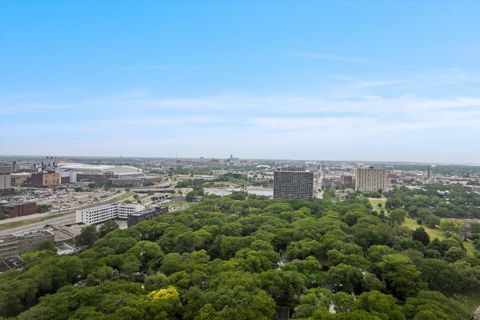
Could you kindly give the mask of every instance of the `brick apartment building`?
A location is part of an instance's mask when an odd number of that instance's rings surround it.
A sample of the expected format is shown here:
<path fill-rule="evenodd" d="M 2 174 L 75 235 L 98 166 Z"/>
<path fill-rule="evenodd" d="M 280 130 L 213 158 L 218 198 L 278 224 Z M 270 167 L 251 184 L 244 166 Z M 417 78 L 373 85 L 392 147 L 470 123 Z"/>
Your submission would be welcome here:
<path fill-rule="evenodd" d="M 18 217 L 32 214 L 38 212 L 38 210 L 37 206 L 35 202 L 15 202 L 13 203 L 1 204 L 0 206 L 0 210 L 6 213 L 10 219 L 11 218 Z"/>
<path fill-rule="evenodd" d="M 41 172 L 37 173 L 33 173 L 29 180 L 29 185 L 36 187 L 52 187 L 60 185 L 61 180 L 60 179 L 60 174 L 55 172 Z"/>

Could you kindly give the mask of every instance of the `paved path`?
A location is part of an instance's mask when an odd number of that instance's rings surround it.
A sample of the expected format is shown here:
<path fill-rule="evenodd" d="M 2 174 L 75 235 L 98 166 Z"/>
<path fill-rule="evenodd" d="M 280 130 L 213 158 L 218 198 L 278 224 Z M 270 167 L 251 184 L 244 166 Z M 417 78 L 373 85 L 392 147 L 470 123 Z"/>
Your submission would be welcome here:
<path fill-rule="evenodd" d="M 475 320 L 479 320 L 480 318 L 480 304 L 476 309 L 474 313 L 473 318 Z"/>

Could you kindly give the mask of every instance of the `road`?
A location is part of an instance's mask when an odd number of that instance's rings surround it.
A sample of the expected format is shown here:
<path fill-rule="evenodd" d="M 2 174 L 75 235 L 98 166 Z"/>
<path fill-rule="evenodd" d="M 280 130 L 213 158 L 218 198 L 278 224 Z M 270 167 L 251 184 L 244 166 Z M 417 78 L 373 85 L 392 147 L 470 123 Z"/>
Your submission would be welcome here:
<path fill-rule="evenodd" d="M 319 169 L 318 173 L 318 177 L 316 180 L 316 184 L 314 188 L 315 192 L 315 197 L 319 199 L 322 199 L 323 197 L 323 192 L 324 194 L 322 187 L 324 176 L 323 170 L 321 169 Z M 316 191 L 319 190 L 322 189 L 322 191 Z"/>
<path fill-rule="evenodd" d="M 0 226 L 3 224 L 13 223 L 14 224 L 17 222 L 24 225 L 16 227 L 9 228 L 4 230 L 0 230 L 0 235 L 22 232 L 31 230 L 36 229 L 48 224 L 59 225 L 64 225 L 68 224 L 75 223 L 75 212 L 71 212 L 72 210 L 85 208 L 94 205 L 100 205 L 110 203 L 112 199 L 121 196 L 127 192 L 122 193 L 113 195 L 110 197 L 100 202 L 71 208 L 65 210 L 59 211 L 57 210 L 52 212 L 40 214 L 34 214 L 26 216 L 19 217 L 2 220 L 0 220 Z M 56 215 L 51 218 L 47 218 L 49 215 Z M 28 223 L 31 219 L 32 223 Z M 45 220 L 37 221 L 41 219 Z"/>
<path fill-rule="evenodd" d="M 38 222 L 36 222 L 18 227 L 15 227 L 0 231 L 0 235 L 10 234 L 12 233 L 23 232 L 32 230 L 40 228 L 47 224 L 58 225 L 64 225 L 68 224 L 75 223 L 75 213 L 68 214 L 55 217 Z"/>

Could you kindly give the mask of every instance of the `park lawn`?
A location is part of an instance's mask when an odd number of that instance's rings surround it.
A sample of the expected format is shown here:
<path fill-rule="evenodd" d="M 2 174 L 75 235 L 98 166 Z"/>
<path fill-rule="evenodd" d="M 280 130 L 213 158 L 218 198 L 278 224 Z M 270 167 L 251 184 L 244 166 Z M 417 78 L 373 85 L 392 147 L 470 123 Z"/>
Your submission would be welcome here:
<path fill-rule="evenodd" d="M 431 240 L 435 238 L 442 240 L 446 238 L 442 231 L 435 229 L 430 228 L 424 225 L 419 225 L 414 219 L 407 217 L 402 225 L 407 227 L 412 230 L 414 230 L 421 226 L 423 227 L 428 234 Z M 474 253 L 475 251 L 474 247 L 472 243 L 464 240 L 463 244 L 466 250 L 468 256 L 473 257 L 474 257 Z"/>
<path fill-rule="evenodd" d="M 445 239 L 445 236 L 441 230 L 429 228 L 428 226 L 423 225 L 419 225 L 414 219 L 407 217 L 402 225 L 408 227 L 409 229 L 414 230 L 421 226 L 423 227 L 428 234 L 431 240 L 432 239 L 437 238 L 441 240 Z"/>
<path fill-rule="evenodd" d="M 387 199 L 382 197 L 383 198 L 368 198 L 369 201 L 374 210 L 378 213 L 380 213 L 381 210 L 385 210 L 385 206 Z M 382 207 L 381 208 L 377 206 L 380 202 L 382 205 Z"/>
<path fill-rule="evenodd" d="M 464 241 L 463 243 L 466 250 L 468 256 L 473 257 L 475 256 L 475 250 L 474 246 L 472 242 Z M 479 299 L 480 297 L 480 292 L 479 294 Z"/>

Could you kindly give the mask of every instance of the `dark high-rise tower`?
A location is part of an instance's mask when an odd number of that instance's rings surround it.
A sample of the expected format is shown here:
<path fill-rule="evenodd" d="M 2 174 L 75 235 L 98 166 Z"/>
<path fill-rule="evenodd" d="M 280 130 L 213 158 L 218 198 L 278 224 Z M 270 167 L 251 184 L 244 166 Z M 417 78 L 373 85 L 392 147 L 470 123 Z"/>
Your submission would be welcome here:
<path fill-rule="evenodd" d="M 300 168 L 284 168 L 274 172 L 274 199 L 285 199 L 289 200 L 300 199 L 311 199 L 313 196 L 313 172 L 305 171 Z"/>

